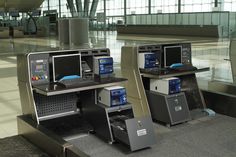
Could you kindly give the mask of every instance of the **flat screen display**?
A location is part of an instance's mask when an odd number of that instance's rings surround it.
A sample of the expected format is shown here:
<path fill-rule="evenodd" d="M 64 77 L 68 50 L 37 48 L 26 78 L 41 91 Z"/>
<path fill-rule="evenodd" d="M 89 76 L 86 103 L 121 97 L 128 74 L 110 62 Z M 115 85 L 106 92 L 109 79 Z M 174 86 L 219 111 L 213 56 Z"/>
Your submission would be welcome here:
<path fill-rule="evenodd" d="M 164 67 L 169 67 L 173 64 L 178 63 L 182 63 L 182 47 L 180 46 L 166 46 L 168 47 L 164 47 Z"/>
<path fill-rule="evenodd" d="M 0 11 L 0 16 L 4 16 L 5 14 L 5 12 L 4 11 Z"/>
<path fill-rule="evenodd" d="M 54 82 L 57 82 L 61 80 L 65 77 L 72 76 L 77 76 L 82 77 L 81 74 L 81 58 L 80 54 L 70 54 L 68 55 L 62 55 L 54 56 L 52 57 L 53 67 Z"/>
<path fill-rule="evenodd" d="M 20 15 L 19 16 L 19 11 L 15 10 L 13 11 L 9 11 L 9 15 L 13 17 L 19 17 Z"/>
<path fill-rule="evenodd" d="M 41 14 L 41 10 L 36 10 L 32 11 L 32 16 L 40 16 Z"/>

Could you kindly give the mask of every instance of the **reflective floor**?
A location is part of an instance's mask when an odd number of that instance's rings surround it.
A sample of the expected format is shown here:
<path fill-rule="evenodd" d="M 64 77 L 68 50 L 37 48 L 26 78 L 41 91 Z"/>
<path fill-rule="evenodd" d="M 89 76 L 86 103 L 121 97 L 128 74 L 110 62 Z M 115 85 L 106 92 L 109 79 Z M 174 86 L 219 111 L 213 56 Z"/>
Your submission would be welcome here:
<path fill-rule="evenodd" d="M 117 36 L 116 32 L 90 32 L 90 41 L 92 46 L 97 47 L 106 47 L 110 48 L 112 57 L 114 57 L 116 67 L 114 68 L 119 69 L 120 58 L 121 48 L 123 45 L 138 44 L 143 44 L 152 43 L 156 44 L 160 43 L 175 42 L 181 41 L 182 42 L 192 42 L 192 48 L 193 64 L 198 67 L 210 66 L 211 70 L 207 72 L 197 74 L 201 87 L 204 88 L 204 85 L 207 84 L 207 80 L 216 80 L 221 81 L 228 82 L 232 83 L 232 79 L 231 64 L 229 60 L 229 39 L 204 38 L 194 37 L 159 36 L 143 36 L 127 35 Z M 55 37 L 50 38 L 30 38 L 8 39 L 0 39 L 0 138 L 17 134 L 16 116 L 21 114 L 20 100 L 17 83 L 16 68 L 16 55 L 20 53 L 25 53 L 25 52 L 43 49 L 47 49 L 50 47 L 58 47 L 59 44 Z"/>

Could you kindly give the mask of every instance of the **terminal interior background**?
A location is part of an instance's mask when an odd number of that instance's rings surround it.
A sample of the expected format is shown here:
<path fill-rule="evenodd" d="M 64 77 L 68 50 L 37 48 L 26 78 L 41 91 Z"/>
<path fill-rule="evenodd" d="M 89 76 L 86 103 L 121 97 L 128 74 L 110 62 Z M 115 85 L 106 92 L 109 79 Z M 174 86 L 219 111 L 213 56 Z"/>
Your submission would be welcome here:
<path fill-rule="evenodd" d="M 0 22 L 1 28 L 9 26 L 19 27 L 23 28 L 25 34 L 21 37 L 17 38 L 12 37 L 6 38 L 0 38 L 0 118 L 0 138 L 17 135 L 16 115 L 21 115 L 21 110 L 20 99 L 17 81 L 16 56 L 20 53 L 25 52 L 31 49 L 47 47 L 59 47 L 57 28 L 57 20 L 61 18 L 82 17 L 90 18 L 89 44 L 93 47 L 102 47 L 109 48 L 115 63 L 115 72 L 119 77 L 120 71 L 121 47 L 125 45 L 146 44 L 153 44 L 173 42 L 190 42 L 192 45 L 192 55 L 193 65 L 199 67 L 210 67 L 210 71 L 197 74 L 198 83 L 201 89 L 208 89 L 208 81 L 217 81 L 234 85 L 233 76 L 234 76 L 232 64 L 233 61 L 230 57 L 230 42 L 233 38 L 236 30 L 236 1 L 234 0 L 151 0 L 97 0 L 90 1 L 82 0 L 82 7 L 87 4 L 90 8 L 92 4 L 98 2 L 97 7 L 94 11 L 81 12 L 77 11 L 76 4 L 74 0 L 45 0 L 40 7 L 41 12 L 40 16 L 35 17 L 38 29 L 43 31 L 42 35 L 34 34 L 35 30 L 34 24 L 30 21 L 27 27 L 28 14 L 20 12 L 20 17 L 12 17 L 7 13 L 0 15 Z M 216 25 L 219 27 L 218 37 L 185 36 L 177 35 L 168 35 L 167 31 L 165 35 L 125 34 L 118 34 L 116 30 L 116 24 L 127 22 L 125 24 L 140 25 Z M 157 17 L 154 21 L 150 16 Z M 52 15 L 52 19 L 49 18 L 48 14 Z M 179 5 L 179 1 L 182 3 Z"/>

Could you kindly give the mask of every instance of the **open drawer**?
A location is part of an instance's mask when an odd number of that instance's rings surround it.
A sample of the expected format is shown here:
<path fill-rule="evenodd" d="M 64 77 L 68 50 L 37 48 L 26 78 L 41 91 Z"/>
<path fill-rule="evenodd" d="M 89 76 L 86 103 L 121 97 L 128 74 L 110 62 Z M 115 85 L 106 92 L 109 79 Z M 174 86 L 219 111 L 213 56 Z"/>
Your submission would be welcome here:
<path fill-rule="evenodd" d="M 141 149 L 149 147 L 156 143 L 153 126 L 152 121 L 150 117 L 134 118 L 130 118 L 129 116 L 121 115 L 117 115 L 110 117 L 111 126 L 113 134 L 114 139 L 123 143 L 129 146 L 131 150 L 131 151 L 135 151 Z"/>

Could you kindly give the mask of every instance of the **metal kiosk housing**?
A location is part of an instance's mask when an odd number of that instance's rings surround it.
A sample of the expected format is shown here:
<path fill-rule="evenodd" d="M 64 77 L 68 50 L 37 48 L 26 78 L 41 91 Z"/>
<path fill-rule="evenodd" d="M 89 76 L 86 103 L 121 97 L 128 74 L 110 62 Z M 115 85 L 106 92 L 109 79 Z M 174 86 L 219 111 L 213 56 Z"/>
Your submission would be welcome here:
<path fill-rule="evenodd" d="M 35 145 L 50 155 L 60 157 L 67 157 L 90 156 L 82 151 L 68 140 L 71 137 L 75 137 L 81 133 L 95 131 L 95 135 L 108 142 L 120 141 L 126 144 L 132 151 L 149 147 L 155 143 L 154 131 L 150 116 L 134 118 L 133 112 L 131 104 L 109 108 L 97 101 L 97 92 L 103 88 L 111 86 L 120 85 L 120 83 L 126 81 L 126 79 L 113 77 L 100 79 L 95 78 L 92 70 L 88 73 L 82 70 L 83 76 L 95 80 L 91 83 L 78 85 L 74 87 L 68 87 L 61 86 L 53 81 L 52 61 L 52 57 L 58 55 L 63 55 L 80 54 L 81 56 L 82 63 L 86 62 L 90 69 L 93 69 L 93 56 L 110 56 L 110 51 L 106 48 L 102 48 L 98 49 L 63 50 L 39 52 L 22 54 L 17 56 L 17 66 L 18 82 L 20 94 L 23 115 L 17 117 L 18 133 Z M 129 117 L 124 122 L 125 126 L 127 130 L 118 130 L 115 124 L 111 123 L 111 118 L 116 115 L 120 115 Z M 144 129 L 148 133 L 144 136 L 140 136 L 134 133 Z M 121 137 L 119 134 L 127 135 Z M 42 68 L 39 70 L 34 70 L 38 68 Z"/>

